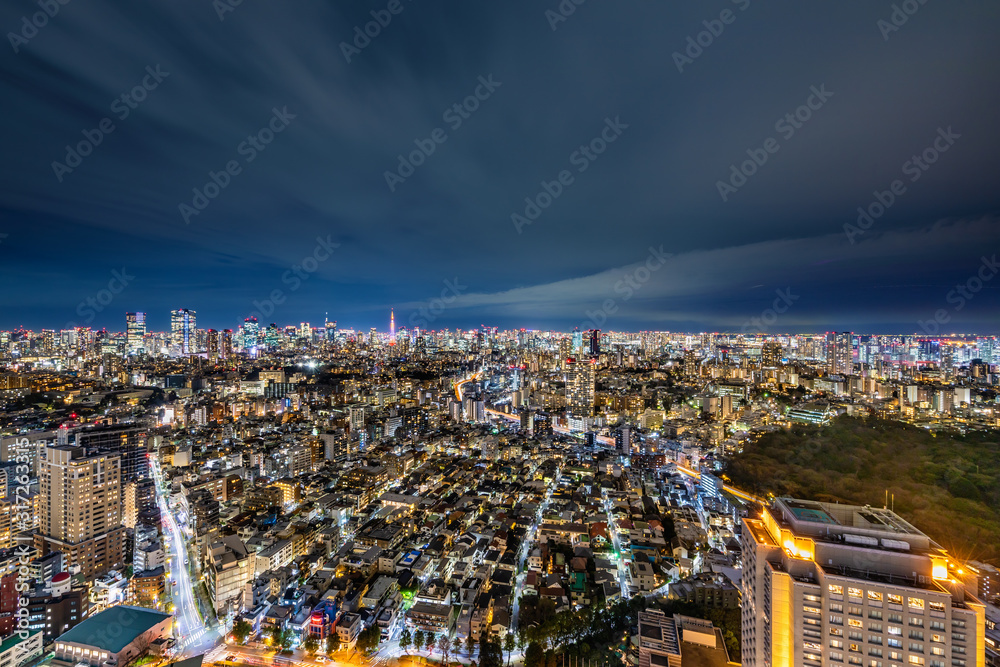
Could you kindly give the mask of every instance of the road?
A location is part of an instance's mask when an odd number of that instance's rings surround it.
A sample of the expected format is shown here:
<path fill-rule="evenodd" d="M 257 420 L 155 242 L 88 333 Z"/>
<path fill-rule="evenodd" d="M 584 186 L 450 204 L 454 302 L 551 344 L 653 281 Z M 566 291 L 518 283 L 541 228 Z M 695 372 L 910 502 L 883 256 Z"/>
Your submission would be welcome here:
<path fill-rule="evenodd" d="M 618 533 L 618 527 L 612 512 L 613 505 L 609 496 L 605 496 L 604 501 L 606 517 L 607 517 L 607 530 L 611 537 L 615 551 L 619 556 L 616 564 L 619 576 L 619 583 L 622 596 L 626 598 L 630 597 L 631 592 L 626 574 L 625 553 L 620 544 L 620 539 Z"/>
<path fill-rule="evenodd" d="M 174 605 L 176 647 L 174 657 L 178 659 L 202 654 L 216 646 L 222 639 L 217 623 L 211 618 L 211 628 L 203 621 L 194 596 L 194 585 L 187 562 L 191 559 L 186 549 L 187 543 L 163 491 L 163 482 L 158 465 L 155 461 L 152 465 L 158 502 L 163 522 L 168 574 Z"/>

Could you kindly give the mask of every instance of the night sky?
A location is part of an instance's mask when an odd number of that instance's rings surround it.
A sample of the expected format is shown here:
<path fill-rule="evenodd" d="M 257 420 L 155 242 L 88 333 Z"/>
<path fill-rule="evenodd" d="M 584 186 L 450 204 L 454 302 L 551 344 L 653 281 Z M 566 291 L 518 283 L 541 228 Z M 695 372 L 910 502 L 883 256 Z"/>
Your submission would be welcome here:
<path fill-rule="evenodd" d="M 782 312 L 750 330 L 911 333 L 942 309 L 947 330 L 998 334 L 1000 226 L 1000 4 L 985 1 L 943 0 L 805 2 L 748 0 L 701 2 L 573 0 L 302 2 L 247 0 L 66 1 L 50 18 L 33 2 L 9 0 L 0 7 L 4 162 L 0 191 L 0 328 L 62 328 L 70 323 L 123 330 L 125 311 L 148 311 L 151 330 L 167 329 L 171 308 L 195 308 L 200 328 L 234 328 L 255 310 L 265 322 L 322 324 L 325 312 L 343 327 L 388 328 L 389 307 L 395 307 L 397 326 L 573 328 L 739 331 L 779 302 Z M 878 193 L 888 207 L 865 228 L 852 226 Z"/>

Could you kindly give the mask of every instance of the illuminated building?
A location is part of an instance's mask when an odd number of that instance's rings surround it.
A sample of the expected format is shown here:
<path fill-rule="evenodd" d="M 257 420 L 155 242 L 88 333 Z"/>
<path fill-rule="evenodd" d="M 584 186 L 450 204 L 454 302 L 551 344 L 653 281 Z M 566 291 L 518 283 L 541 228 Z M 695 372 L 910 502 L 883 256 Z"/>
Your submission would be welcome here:
<path fill-rule="evenodd" d="M 126 347 L 128 354 L 140 354 L 144 349 L 144 339 L 146 331 L 146 314 L 143 312 L 136 312 L 132 313 L 126 313 Z"/>
<path fill-rule="evenodd" d="M 600 335 L 601 333 L 599 329 L 592 329 L 587 332 L 588 346 L 590 355 L 596 357 L 600 357 Z"/>
<path fill-rule="evenodd" d="M 242 329 L 242 345 L 244 353 L 250 356 L 256 356 L 257 350 L 260 340 L 259 324 L 256 318 L 251 316 L 245 319 Z"/>
<path fill-rule="evenodd" d="M 566 385 L 566 393 L 567 407 L 572 414 L 586 416 L 591 415 L 595 404 L 595 379 L 596 359 L 570 358 L 567 360 Z"/>
<path fill-rule="evenodd" d="M 852 332 L 828 332 L 826 342 L 826 358 L 828 374 L 849 375 L 853 373 L 853 365 Z"/>
<path fill-rule="evenodd" d="M 232 346 L 233 339 L 232 334 L 234 333 L 229 328 L 221 332 L 219 344 L 219 349 L 220 359 L 227 359 L 231 357 L 233 349 Z"/>
<path fill-rule="evenodd" d="M 763 343 L 761 351 L 761 358 L 762 366 L 768 368 L 776 368 L 780 365 L 782 352 L 782 347 L 777 341 L 767 341 Z"/>
<path fill-rule="evenodd" d="M 178 355 L 187 355 L 192 354 L 195 350 L 196 311 L 187 309 L 171 310 L 171 343 Z"/>
<path fill-rule="evenodd" d="M 210 362 L 217 362 L 220 358 L 220 346 L 219 332 L 213 328 L 207 331 L 206 343 L 208 358 Z"/>
<path fill-rule="evenodd" d="M 742 662 L 749 667 L 778 667 L 834 665 L 953 667 L 982 666 L 985 644 L 985 606 L 976 596 L 977 584 L 975 572 L 950 558 L 936 543 L 889 509 L 778 498 L 758 519 L 743 519 L 744 566 L 742 580 Z"/>
<path fill-rule="evenodd" d="M 394 317 L 394 311 L 395 310 L 391 309 L 390 314 L 390 338 L 389 345 L 396 345 L 396 333 Z"/>
<path fill-rule="evenodd" d="M 116 454 L 87 454 L 85 448 L 69 446 L 47 447 L 45 460 L 41 462 L 40 483 L 40 533 L 35 535 L 35 546 L 43 556 L 53 551 L 61 551 L 67 564 L 79 566 L 85 578 L 91 579 L 123 564 L 125 527 L 121 525 L 122 492 L 121 487 L 121 457 Z"/>
<path fill-rule="evenodd" d="M 684 352 L 683 362 L 684 366 L 684 375 L 688 377 L 694 377 L 698 375 L 698 360 L 693 350 L 689 349 Z"/>

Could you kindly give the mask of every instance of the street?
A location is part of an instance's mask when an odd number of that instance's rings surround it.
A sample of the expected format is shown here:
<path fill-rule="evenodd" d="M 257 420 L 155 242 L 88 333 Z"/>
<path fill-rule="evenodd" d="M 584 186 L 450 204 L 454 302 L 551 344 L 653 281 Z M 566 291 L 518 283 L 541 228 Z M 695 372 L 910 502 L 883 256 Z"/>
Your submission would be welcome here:
<path fill-rule="evenodd" d="M 170 590 L 174 603 L 176 650 L 176 658 L 190 657 L 204 653 L 217 645 L 222 638 L 214 619 L 210 619 L 211 628 L 202 620 L 194 596 L 194 582 L 191 578 L 188 562 L 191 556 L 187 552 L 184 536 L 162 490 L 163 482 L 158 464 L 154 461 L 152 465 L 158 504 L 159 504 L 164 528 L 164 538 Z"/>

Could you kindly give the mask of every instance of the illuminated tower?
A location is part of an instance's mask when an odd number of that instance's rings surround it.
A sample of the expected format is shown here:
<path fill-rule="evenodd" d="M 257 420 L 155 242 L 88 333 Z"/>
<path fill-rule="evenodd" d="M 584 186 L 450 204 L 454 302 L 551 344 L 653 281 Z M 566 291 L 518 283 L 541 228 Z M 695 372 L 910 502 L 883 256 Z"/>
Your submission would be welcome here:
<path fill-rule="evenodd" d="M 394 312 L 391 308 L 390 315 L 390 338 L 389 345 L 395 345 L 396 339 L 396 332 L 394 318 Z"/>
<path fill-rule="evenodd" d="M 133 313 L 126 313 L 126 336 L 127 352 L 130 354 L 136 354 L 140 352 L 144 346 L 144 338 L 146 331 L 145 312 L 135 312 Z"/>
<path fill-rule="evenodd" d="M 196 311 L 188 309 L 171 310 L 171 342 L 178 354 L 185 355 L 193 353 L 196 341 L 195 331 L 196 329 Z"/>

